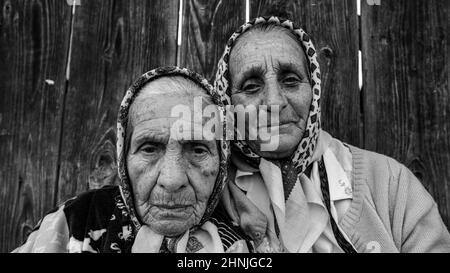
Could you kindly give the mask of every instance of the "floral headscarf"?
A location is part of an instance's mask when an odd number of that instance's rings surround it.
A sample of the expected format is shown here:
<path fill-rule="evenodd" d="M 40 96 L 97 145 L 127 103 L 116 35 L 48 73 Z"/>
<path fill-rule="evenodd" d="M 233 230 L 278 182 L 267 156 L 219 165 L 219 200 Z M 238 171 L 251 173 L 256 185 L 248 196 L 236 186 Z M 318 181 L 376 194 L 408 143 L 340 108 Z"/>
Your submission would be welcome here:
<path fill-rule="evenodd" d="M 220 123 L 224 126 L 223 134 L 226 134 L 225 125 L 225 111 L 221 96 L 215 91 L 205 78 L 196 73 L 185 68 L 172 67 L 163 67 L 152 70 L 142 75 L 127 91 L 120 106 L 117 124 L 117 146 L 118 168 L 118 173 L 120 180 L 120 188 L 123 199 L 136 232 L 140 229 L 141 225 L 136 213 L 133 199 L 132 190 L 127 171 L 126 162 L 126 141 L 129 111 L 130 107 L 139 93 L 146 84 L 158 78 L 170 76 L 181 76 L 189 79 L 203 88 L 211 97 L 213 101 L 218 107 Z M 200 222 L 196 227 L 200 226 L 208 220 L 215 208 L 220 197 L 220 195 L 225 186 L 227 177 L 227 169 L 230 153 L 229 143 L 224 136 L 218 140 L 218 147 L 220 158 L 220 169 L 218 173 L 212 193 L 208 201 L 205 212 Z"/>
<path fill-rule="evenodd" d="M 298 39 L 307 57 L 310 74 L 310 83 L 313 91 L 313 95 L 306 126 L 306 129 L 300 142 L 297 148 L 291 157 L 292 164 L 297 174 L 302 174 L 311 162 L 313 153 L 318 139 L 320 128 L 320 107 L 321 83 L 319 65 L 315 48 L 308 34 L 303 30 L 295 26 L 291 21 L 273 16 L 271 17 L 259 17 L 243 25 L 229 38 L 223 54 L 219 62 L 214 85 L 215 90 L 224 98 L 224 104 L 231 104 L 231 85 L 229 69 L 229 62 L 231 50 L 240 36 L 254 27 L 259 24 L 273 24 L 287 29 L 293 33 Z M 258 165 L 260 158 L 249 146 L 245 141 L 240 140 L 236 140 L 233 144 L 244 156 L 249 161 L 257 162 L 253 165 Z"/>

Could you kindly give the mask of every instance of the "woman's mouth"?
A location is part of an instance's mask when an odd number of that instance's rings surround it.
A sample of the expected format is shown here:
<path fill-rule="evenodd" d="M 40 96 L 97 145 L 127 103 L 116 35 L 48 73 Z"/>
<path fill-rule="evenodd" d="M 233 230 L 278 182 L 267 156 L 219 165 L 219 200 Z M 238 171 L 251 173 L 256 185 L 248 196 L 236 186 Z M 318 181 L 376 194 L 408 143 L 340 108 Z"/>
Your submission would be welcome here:
<path fill-rule="evenodd" d="M 290 121 L 281 123 L 274 124 L 270 124 L 258 127 L 259 130 L 264 130 L 271 131 L 277 128 L 280 129 L 288 128 L 288 127 L 297 124 L 293 121 Z"/>
<path fill-rule="evenodd" d="M 160 204 L 158 205 L 154 205 L 162 209 L 171 209 L 169 210 L 176 209 L 186 209 L 186 208 L 191 206 L 189 205 L 174 204 L 172 205 L 164 204 Z"/>
<path fill-rule="evenodd" d="M 193 209 L 194 208 L 190 205 L 158 205 L 154 207 L 156 207 L 158 212 L 157 211 L 158 218 L 168 220 L 172 219 L 175 220 L 188 217 L 191 213 Z"/>

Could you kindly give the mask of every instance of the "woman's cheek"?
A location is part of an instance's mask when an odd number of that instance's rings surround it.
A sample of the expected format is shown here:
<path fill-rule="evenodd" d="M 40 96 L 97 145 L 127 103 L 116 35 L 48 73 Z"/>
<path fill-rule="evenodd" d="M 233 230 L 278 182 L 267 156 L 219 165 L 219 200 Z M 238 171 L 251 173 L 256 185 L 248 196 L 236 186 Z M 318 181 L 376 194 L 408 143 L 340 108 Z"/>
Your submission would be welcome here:
<path fill-rule="evenodd" d="M 152 177 L 148 175 L 143 175 L 138 178 L 136 189 L 137 189 L 135 195 L 136 195 L 136 199 L 143 202 L 147 202 L 150 200 L 150 196 L 155 184 L 154 179 L 150 178 Z"/>
<path fill-rule="evenodd" d="M 262 97 L 263 99 L 264 94 L 262 93 L 254 95 L 247 95 L 243 93 L 238 93 L 240 94 L 236 94 L 232 95 L 231 99 L 232 101 L 232 105 L 236 106 L 239 105 L 247 106 L 250 105 L 258 106 L 262 104 L 263 102 Z"/>
<path fill-rule="evenodd" d="M 210 156 L 200 161 L 195 162 L 191 162 L 188 167 L 188 171 L 187 173 L 189 177 L 196 194 L 198 202 L 207 202 L 212 192 L 219 170 L 219 158 L 218 154 L 213 156 Z"/>
<path fill-rule="evenodd" d="M 156 179 L 154 179 L 154 171 L 149 160 L 146 159 L 137 155 L 133 155 L 128 157 L 127 167 L 128 169 L 128 173 L 135 197 L 136 201 L 142 201 L 146 202 L 149 199 L 151 191 L 155 185 Z"/>
<path fill-rule="evenodd" d="M 312 101 L 312 90 L 309 84 L 308 85 L 304 85 L 302 84 L 297 92 L 289 93 L 288 96 L 288 100 L 291 105 L 294 109 L 295 112 L 301 117 L 306 120 L 308 116 Z"/>

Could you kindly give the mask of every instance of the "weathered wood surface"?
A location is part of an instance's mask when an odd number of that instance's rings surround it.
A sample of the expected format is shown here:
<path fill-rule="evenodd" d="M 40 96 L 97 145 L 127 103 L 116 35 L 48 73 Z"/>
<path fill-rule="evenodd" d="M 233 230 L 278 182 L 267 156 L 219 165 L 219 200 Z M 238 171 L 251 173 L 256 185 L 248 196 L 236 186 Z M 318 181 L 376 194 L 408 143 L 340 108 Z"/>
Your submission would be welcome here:
<path fill-rule="evenodd" d="M 70 23 L 70 9 L 64 1 L 57 0 L 49 1 L 15 1 L 1 0 L 0 35 L 0 206 L 0 252 L 10 251 L 23 241 L 42 215 L 54 206 L 55 185 L 57 181 L 58 149 L 59 145 L 63 98 L 65 87 L 65 73 Z"/>
<path fill-rule="evenodd" d="M 355 0 L 327 0 L 323 1 L 311 0 L 290 0 L 286 1 L 276 0 L 250 0 L 250 18 L 274 15 L 290 19 L 312 36 L 312 39 L 318 53 L 322 79 L 322 96 L 321 100 L 322 112 L 322 127 L 337 138 L 354 145 L 360 146 L 362 142 L 360 108 L 360 95 L 358 83 L 358 43 L 359 39 L 358 22 Z"/>
<path fill-rule="evenodd" d="M 0 252 L 10 251 L 21 243 L 36 222 L 54 205 L 87 189 L 116 183 L 115 129 L 118 106 L 126 89 L 136 77 L 156 66 L 177 64 L 193 69 L 212 80 L 226 41 L 233 31 L 245 21 L 245 0 L 224 1 L 184 0 L 181 47 L 176 47 L 179 1 L 113 0 L 82 1 L 72 17 L 72 8 L 64 0 L 0 0 L 0 141 Z M 436 200 L 446 224 L 450 227 L 450 102 L 448 57 L 449 3 L 445 0 L 415 1 L 381 1 L 381 6 L 368 6 L 366 1 L 362 1 L 361 31 L 358 27 L 355 0 L 308 0 L 304 1 L 250 0 L 250 17 L 272 14 L 290 18 L 311 34 L 319 54 L 323 83 L 323 127 L 341 140 L 394 157 L 409 167 L 421 180 Z M 364 68 L 364 85 L 362 93 L 358 89 L 357 56 L 360 41 L 362 45 Z M 71 73 L 66 81 L 67 65 Z"/>
<path fill-rule="evenodd" d="M 204 0 L 185 0 L 183 10 L 182 39 L 182 44 L 180 51 L 179 65 L 191 69 L 203 75 L 208 79 L 212 80 L 215 74 L 217 63 L 223 52 L 226 42 L 231 35 L 241 24 L 245 23 L 245 1 L 239 0 L 216 0 L 212 1 Z"/>
<path fill-rule="evenodd" d="M 450 103 L 449 76 L 449 1 L 443 0 L 420 1 L 399 0 L 395 1 L 382 1 L 380 6 L 370 6 L 362 0 L 362 18 L 361 22 L 364 82 L 363 96 L 365 148 L 394 157 L 412 170 L 434 197 L 446 224 L 450 226 Z"/>
<path fill-rule="evenodd" d="M 73 38 L 69 85 L 65 107 L 61 153 L 58 200 L 62 201 L 89 188 L 96 188 L 109 184 L 115 184 L 116 178 L 115 133 L 118 107 L 126 90 L 137 77 L 149 70 L 159 66 L 176 64 L 176 47 L 178 16 L 178 1 L 159 0 L 155 1 L 140 0 L 130 1 L 105 1 L 83 1 L 81 6 L 77 6 L 74 19 Z"/>

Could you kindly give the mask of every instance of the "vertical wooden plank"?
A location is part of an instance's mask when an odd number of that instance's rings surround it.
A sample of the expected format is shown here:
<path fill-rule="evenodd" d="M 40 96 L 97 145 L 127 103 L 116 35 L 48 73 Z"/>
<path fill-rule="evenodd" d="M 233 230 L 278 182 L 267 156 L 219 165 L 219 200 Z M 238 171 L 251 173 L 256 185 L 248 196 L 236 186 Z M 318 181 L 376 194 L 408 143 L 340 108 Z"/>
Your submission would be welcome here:
<path fill-rule="evenodd" d="M 143 73 L 153 68 L 164 65 L 176 65 L 176 46 L 178 11 L 178 1 L 114 0 L 81 1 L 81 6 L 77 6 L 74 19 L 73 40 L 69 82 L 63 131 L 61 155 L 61 169 L 59 177 L 59 200 L 62 201 L 89 188 L 97 188 L 104 185 L 116 183 L 115 129 L 118 109 L 125 91 L 134 80 Z"/>
<path fill-rule="evenodd" d="M 65 1 L 55 0 L 51 1 L 27 0 L 18 1 L 0 0 L 1 12 L 0 21 L 0 166 L 0 252 L 10 251 L 21 244 L 39 219 L 54 206 L 52 198 L 55 189 L 62 103 L 65 85 L 65 73 L 71 15 L 70 8 Z"/>
<path fill-rule="evenodd" d="M 286 1 L 276 0 L 250 0 L 250 18 L 273 15 L 283 17 L 293 21 L 311 35 L 318 54 L 318 60 L 320 65 L 322 80 L 322 96 L 321 100 L 323 128 L 337 138 L 354 145 L 360 145 L 362 141 L 361 135 L 360 108 L 360 95 L 358 83 L 358 49 L 359 45 L 358 22 L 355 0 L 290 0 Z"/>
<path fill-rule="evenodd" d="M 180 56 L 179 65 L 193 70 L 201 74 L 212 81 L 215 74 L 217 64 L 222 54 L 229 36 L 241 25 L 245 22 L 245 1 L 241 0 L 232 0 L 228 1 L 216 0 L 212 1 L 202 0 L 184 0 L 182 32 L 182 45 L 180 49 Z"/>
<path fill-rule="evenodd" d="M 446 224 L 450 228 L 450 121 L 449 58 L 449 26 L 448 22 L 449 2 L 444 0 L 416 1 L 399 0 L 395 1 L 381 1 L 381 6 L 369 5 L 362 0 L 362 16 L 361 20 L 364 86 L 363 99 L 364 103 L 365 139 L 366 148 L 394 157 L 411 169 L 435 198 Z"/>

